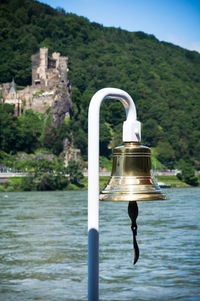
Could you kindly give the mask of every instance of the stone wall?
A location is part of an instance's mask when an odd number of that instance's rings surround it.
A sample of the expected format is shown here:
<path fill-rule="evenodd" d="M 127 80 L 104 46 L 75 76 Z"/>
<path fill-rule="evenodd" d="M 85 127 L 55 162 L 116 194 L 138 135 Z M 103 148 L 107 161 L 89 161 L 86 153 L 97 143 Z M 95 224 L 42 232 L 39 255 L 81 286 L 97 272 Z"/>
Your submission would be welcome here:
<path fill-rule="evenodd" d="M 38 96 L 33 96 L 31 106 L 30 108 L 35 111 L 42 113 L 45 113 L 48 108 L 51 107 L 52 107 L 54 100 L 54 94 L 49 94 L 49 95 L 44 93 Z"/>

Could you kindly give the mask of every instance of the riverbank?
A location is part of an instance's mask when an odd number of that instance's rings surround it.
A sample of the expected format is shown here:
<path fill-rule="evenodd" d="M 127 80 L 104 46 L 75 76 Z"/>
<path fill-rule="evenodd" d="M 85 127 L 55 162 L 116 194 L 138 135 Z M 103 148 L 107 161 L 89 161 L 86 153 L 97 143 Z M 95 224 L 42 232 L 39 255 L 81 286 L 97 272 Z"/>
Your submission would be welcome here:
<path fill-rule="evenodd" d="M 163 175 L 161 176 L 156 176 L 156 178 L 157 182 L 161 182 L 167 185 L 170 185 L 171 188 L 186 188 L 193 187 L 181 181 L 175 176 L 167 176 Z M 104 188 L 108 182 L 110 177 L 111 176 L 100 176 L 99 179 L 100 190 Z M 88 188 L 88 179 L 89 178 L 85 177 L 84 178 L 81 182 L 82 185 L 84 185 L 84 190 Z M 200 176 L 199 178 L 199 187 L 200 185 Z"/>
<path fill-rule="evenodd" d="M 191 187 L 191 186 L 181 181 L 175 176 L 157 176 L 156 178 L 157 182 L 163 182 L 165 184 L 169 185 L 173 188 L 182 188 Z M 101 176 L 100 179 L 99 183 L 100 185 L 100 190 L 103 189 L 109 180 L 110 177 L 108 176 Z M 85 185 L 87 185 L 87 179 L 84 178 L 85 182 Z"/>
<path fill-rule="evenodd" d="M 0 186 L 0 191 L 5 192 L 23 191 L 25 191 L 21 189 L 21 182 L 22 178 L 20 177 L 13 177 L 6 180 L 6 182 L 1 185 Z M 161 176 L 156 176 L 157 181 L 166 184 L 166 185 L 170 185 L 171 188 L 181 188 L 192 187 L 181 181 L 175 176 L 167 176 L 163 175 Z M 83 190 L 87 190 L 88 186 L 88 177 L 84 177 L 80 182 L 79 185 L 72 184 L 70 183 L 63 189 L 64 191 Z M 104 188 L 109 180 L 110 176 L 100 176 L 99 180 L 100 190 Z M 199 186 L 200 184 L 200 178 L 199 180 Z"/>

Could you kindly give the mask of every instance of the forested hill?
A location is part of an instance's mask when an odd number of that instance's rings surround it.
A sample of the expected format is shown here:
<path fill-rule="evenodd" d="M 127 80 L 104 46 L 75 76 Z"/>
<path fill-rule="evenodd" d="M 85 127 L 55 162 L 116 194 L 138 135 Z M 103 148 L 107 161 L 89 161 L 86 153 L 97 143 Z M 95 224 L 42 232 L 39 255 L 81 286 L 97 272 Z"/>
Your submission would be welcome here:
<path fill-rule="evenodd" d="M 95 23 L 91 23 L 86 18 L 66 13 L 60 8 L 55 10 L 48 6 L 31 0 L 1 0 L 0 5 L 0 83 L 11 81 L 13 76 L 18 85 L 26 85 L 31 83 L 31 55 L 38 52 L 40 47 L 48 47 L 50 54 L 55 51 L 60 52 L 62 56 L 69 56 L 70 75 L 73 91 L 74 115 L 71 125 L 71 130 L 75 133 L 74 138 L 75 145 L 81 149 L 83 155 L 87 154 L 87 111 L 90 98 L 94 92 L 101 88 L 110 86 L 126 90 L 133 98 L 137 108 L 138 118 L 142 123 L 142 131 L 143 143 L 155 148 L 159 160 L 168 166 L 175 166 L 180 159 L 194 163 L 198 166 L 200 159 L 200 123 L 199 119 L 200 113 L 200 54 L 194 51 L 189 51 L 169 43 L 159 41 L 155 36 L 146 34 L 142 32 L 130 32 L 117 28 L 107 28 Z M 113 144 L 117 141 L 121 127 L 121 123 L 124 119 L 124 113 L 120 103 L 107 101 L 102 110 L 101 117 L 102 121 L 101 130 L 101 152 L 105 156 L 108 143 L 112 138 Z"/>

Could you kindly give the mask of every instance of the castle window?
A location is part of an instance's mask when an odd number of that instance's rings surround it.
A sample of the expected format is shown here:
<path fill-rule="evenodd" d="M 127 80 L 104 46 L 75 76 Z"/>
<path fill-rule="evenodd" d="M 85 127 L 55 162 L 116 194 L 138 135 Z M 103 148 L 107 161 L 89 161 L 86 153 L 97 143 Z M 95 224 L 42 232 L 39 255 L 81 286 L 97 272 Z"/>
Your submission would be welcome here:
<path fill-rule="evenodd" d="M 56 67 L 56 60 L 54 59 L 48 58 L 48 69 L 52 69 L 51 68 L 55 69 Z"/>

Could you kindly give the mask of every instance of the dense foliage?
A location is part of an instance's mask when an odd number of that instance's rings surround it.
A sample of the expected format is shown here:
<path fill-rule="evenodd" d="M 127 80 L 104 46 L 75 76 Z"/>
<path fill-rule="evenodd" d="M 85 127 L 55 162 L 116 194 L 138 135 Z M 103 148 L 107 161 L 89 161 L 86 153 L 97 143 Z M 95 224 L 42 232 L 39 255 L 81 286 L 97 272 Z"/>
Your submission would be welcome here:
<path fill-rule="evenodd" d="M 61 190 L 67 186 L 68 182 L 68 180 L 66 176 L 66 170 L 65 168 L 62 160 L 58 160 L 50 161 L 46 159 L 42 158 L 41 158 L 37 160 L 28 160 L 28 162 L 25 162 L 27 168 L 28 165 L 31 170 L 26 177 L 22 177 L 21 185 L 21 189 L 24 191 L 36 190 L 40 191 L 53 190 Z"/>
<path fill-rule="evenodd" d="M 195 171 L 193 167 L 188 163 L 183 161 L 184 160 L 180 160 L 180 163 L 181 173 L 178 173 L 177 176 L 178 179 L 192 186 L 198 186 L 198 178 L 199 177 L 195 176 Z"/>
<path fill-rule="evenodd" d="M 86 159 L 87 155 L 87 113 L 89 101 L 94 92 L 101 88 L 109 86 L 125 89 L 133 98 L 137 108 L 138 118 L 142 123 L 142 135 L 143 143 L 154 148 L 158 158 L 165 166 L 176 167 L 181 159 L 194 165 L 198 168 L 200 160 L 200 124 L 199 120 L 200 112 L 200 54 L 194 51 L 189 51 L 168 43 L 158 41 L 153 35 L 148 35 L 142 32 L 130 32 L 116 28 L 106 28 L 98 24 L 89 22 L 86 18 L 66 13 L 61 9 L 54 10 L 48 6 L 32 0 L 1 0 L 0 9 L 0 83 L 11 81 L 13 75 L 18 85 L 26 85 L 31 83 L 31 66 L 30 57 L 42 47 L 48 47 L 50 54 L 55 51 L 69 57 L 70 76 L 73 89 L 74 116 L 68 128 L 73 133 L 75 146 L 81 149 L 82 156 Z M 104 101 L 101 112 L 101 154 L 108 157 L 110 154 L 107 148 L 121 142 L 121 124 L 125 117 L 122 106 L 119 102 Z M 38 134 L 43 127 L 38 121 L 38 126 L 34 130 L 34 136 L 27 133 L 33 130 L 33 124 L 27 127 L 23 118 L 18 120 L 10 114 L 7 125 L 2 120 L 3 137 L 7 137 L 6 130 L 12 133 L 8 139 L 1 140 L 1 147 L 7 152 L 12 151 L 11 146 L 19 150 L 24 147 L 30 153 L 33 144 L 38 142 Z M 47 123 L 46 127 L 45 144 L 47 148 L 51 138 L 58 134 Z M 54 153 L 59 153 L 61 145 L 57 145 Z M 20 137 L 19 142 L 15 141 L 16 136 Z M 19 130 L 18 122 L 23 129 Z M 60 133 L 60 140 L 64 136 Z"/>
<path fill-rule="evenodd" d="M 0 150 L 9 153 L 15 153 L 18 151 L 22 151 L 30 153 L 40 146 L 41 143 L 40 140 L 43 129 L 43 118 L 42 114 L 36 113 L 31 110 L 27 110 L 23 115 L 17 118 L 14 114 L 14 106 L 4 103 L 0 103 Z"/>
<path fill-rule="evenodd" d="M 67 168 L 65 165 L 64 159 L 55 155 L 44 153 L 37 153 L 29 155 L 25 153 L 19 153 L 15 155 L 8 154 L 0 150 L 0 166 L 2 171 L 3 167 L 10 168 L 13 170 L 20 172 L 25 175 L 20 178 L 9 179 L 1 186 L 0 184 L 0 191 L 15 191 L 13 190 L 22 191 L 32 191 L 61 190 L 65 189 L 70 190 L 79 189 L 84 187 L 84 184 L 79 182 L 83 179 L 83 175 L 77 162 L 70 160 Z"/>
<path fill-rule="evenodd" d="M 50 152 L 58 156 L 63 150 L 63 141 L 68 135 L 70 140 L 70 135 L 68 134 L 70 129 L 66 122 L 61 123 L 60 127 L 56 128 L 51 125 L 52 118 L 50 113 L 43 114 L 36 112 L 32 111 L 31 109 L 27 110 L 19 117 L 14 116 L 14 106 L 6 103 L 0 103 L 0 150 L 5 151 L 3 152 L 14 154 L 20 151 L 28 153 L 32 153 L 39 148 L 46 148 Z"/>

